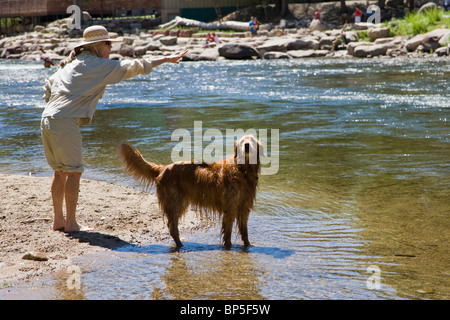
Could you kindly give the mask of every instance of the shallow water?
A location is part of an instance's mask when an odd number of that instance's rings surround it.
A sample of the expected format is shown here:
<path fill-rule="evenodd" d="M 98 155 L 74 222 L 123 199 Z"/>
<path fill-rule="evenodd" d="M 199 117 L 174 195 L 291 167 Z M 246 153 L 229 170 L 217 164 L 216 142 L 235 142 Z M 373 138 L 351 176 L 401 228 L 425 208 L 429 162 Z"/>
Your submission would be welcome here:
<path fill-rule="evenodd" d="M 81 288 L 75 297 L 93 299 L 447 299 L 450 295 L 449 267 L 450 131 L 449 59 L 410 60 L 404 59 L 310 59 L 283 61 L 231 61 L 211 63 L 184 63 L 178 66 L 161 66 L 146 77 L 139 77 L 108 88 L 92 123 L 82 129 L 86 177 L 134 186 L 135 182 L 125 174 L 114 150 L 120 142 L 127 141 L 137 146 L 148 160 L 163 163 L 171 162 L 171 151 L 178 142 L 170 140 L 176 129 L 187 129 L 194 137 L 194 121 L 201 121 L 202 131 L 217 129 L 225 140 L 227 129 L 255 129 L 259 135 L 266 128 L 269 136 L 265 151 L 280 164 L 276 175 L 261 175 L 256 204 L 249 221 L 249 237 L 254 246 L 247 249 L 242 247 L 238 236 L 233 236 L 235 245 L 232 250 L 224 250 L 220 244 L 220 232 L 216 227 L 205 231 L 183 234 L 185 247 L 175 252 L 171 241 L 123 247 L 106 255 L 85 257 L 77 262 L 83 269 Z M 0 61 L 0 171 L 8 173 L 50 175 L 40 142 L 39 121 L 43 106 L 41 85 L 52 71 L 31 63 Z M 274 130 L 279 130 L 279 154 L 273 147 L 276 140 L 269 137 Z M 55 297 L 65 297 L 66 292 L 55 285 Z M 211 143 L 204 138 L 203 149 Z"/>

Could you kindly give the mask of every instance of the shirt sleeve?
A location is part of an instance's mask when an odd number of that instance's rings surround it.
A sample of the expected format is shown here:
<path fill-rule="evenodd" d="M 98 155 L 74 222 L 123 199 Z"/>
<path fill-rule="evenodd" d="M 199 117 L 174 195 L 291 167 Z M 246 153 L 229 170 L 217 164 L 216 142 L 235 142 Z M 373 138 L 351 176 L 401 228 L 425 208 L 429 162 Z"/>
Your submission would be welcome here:
<path fill-rule="evenodd" d="M 50 78 L 45 81 L 45 86 L 44 84 L 43 89 L 44 93 L 42 98 L 47 102 L 49 101 L 52 93 L 51 89 L 54 82 L 54 79 L 57 72 L 50 77 Z"/>
<path fill-rule="evenodd" d="M 103 82 L 108 85 L 113 84 L 119 83 L 119 82 L 142 74 L 147 75 L 152 71 L 153 66 L 152 62 L 145 59 L 135 59 L 131 60 L 123 60 L 117 63 L 115 67 L 105 76 Z"/>

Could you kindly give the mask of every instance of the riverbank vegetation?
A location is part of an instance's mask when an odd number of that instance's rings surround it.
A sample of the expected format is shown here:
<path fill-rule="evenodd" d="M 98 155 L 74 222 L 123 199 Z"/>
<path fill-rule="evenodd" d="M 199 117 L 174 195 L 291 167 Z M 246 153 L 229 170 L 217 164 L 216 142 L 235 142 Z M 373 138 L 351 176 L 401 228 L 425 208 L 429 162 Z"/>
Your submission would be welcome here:
<path fill-rule="evenodd" d="M 448 12 L 447 14 L 442 10 L 436 7 L 430 9 L 419 12 L 411 12 L 405 15 L 405 17 L 401 19 L 393 19 L 389 21 L 384 23 L 384 26 L 389 27 L 391 36 L 411 36 L 428 32 L 438 28 L 450 29 L 450 15 Z"/>

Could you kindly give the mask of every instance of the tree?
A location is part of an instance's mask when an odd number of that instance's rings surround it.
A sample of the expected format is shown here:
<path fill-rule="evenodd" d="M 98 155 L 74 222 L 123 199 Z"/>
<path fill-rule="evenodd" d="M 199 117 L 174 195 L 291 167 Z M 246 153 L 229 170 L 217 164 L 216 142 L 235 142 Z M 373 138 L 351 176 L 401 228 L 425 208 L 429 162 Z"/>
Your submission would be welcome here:
<path fill-rule="evenodd" d="M 340 12 L 343 13 L 348 13 L 348 10 L 346 6 L 345 0 L 340 0 Z"/>
<path fill-rule="evenodd" d="M 275 0 L 275 2 L 276 8 L 281 17 L 283 17 L 287 16 L 289 12 L 288 1 L 289 0 Z"/>

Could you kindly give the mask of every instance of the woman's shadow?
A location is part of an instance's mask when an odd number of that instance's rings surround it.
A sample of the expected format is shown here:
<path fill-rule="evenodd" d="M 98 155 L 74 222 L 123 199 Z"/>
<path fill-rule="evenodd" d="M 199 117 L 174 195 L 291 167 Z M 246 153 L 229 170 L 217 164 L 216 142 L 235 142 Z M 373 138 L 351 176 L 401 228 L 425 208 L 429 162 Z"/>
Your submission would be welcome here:
<path fill-rule="evenodd" d="M 131 246 L 132 244 L 119 238 L 119 237 L 107 234 L 96 232 L 88 231 L 90 232 L 81 231 L 76 232 L 71 232 L 66 234 L 66 236 L 72 239 L 76 239 L 82 243 L 88 243 L 93 246 L 97 246 L 107 248 L 112 250 L 116 250 L 122 247 L 127 246 Z"/>

